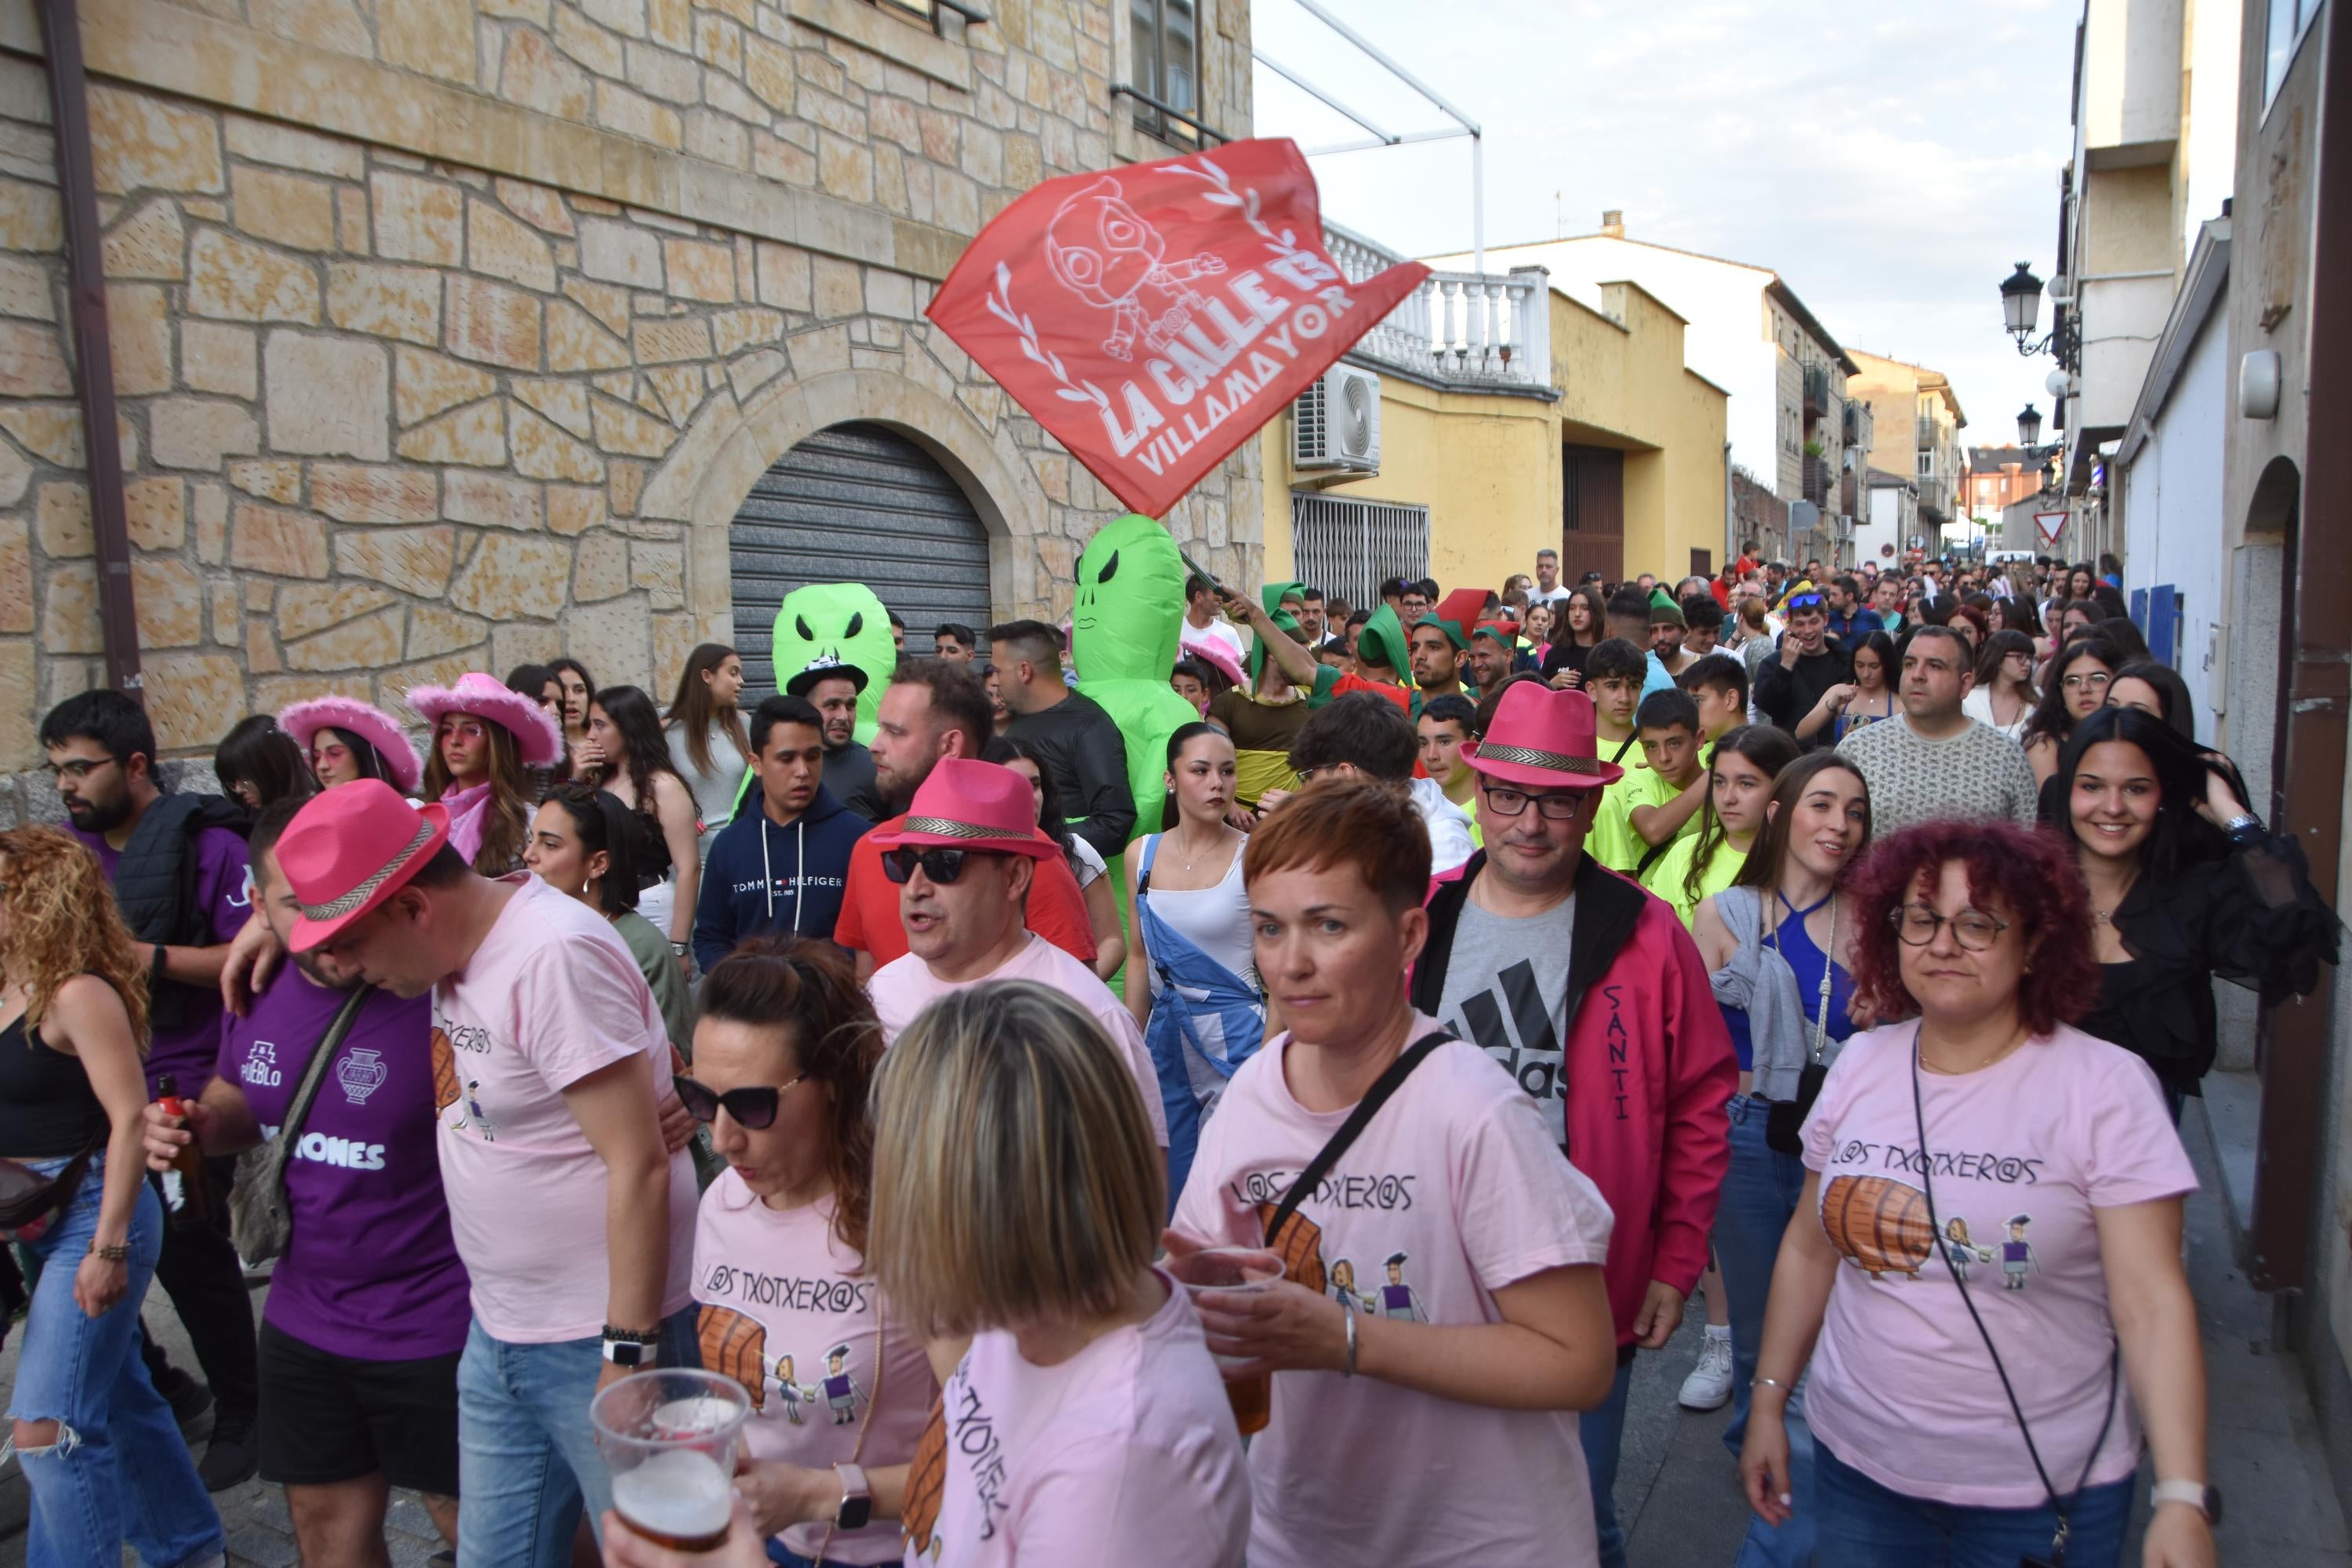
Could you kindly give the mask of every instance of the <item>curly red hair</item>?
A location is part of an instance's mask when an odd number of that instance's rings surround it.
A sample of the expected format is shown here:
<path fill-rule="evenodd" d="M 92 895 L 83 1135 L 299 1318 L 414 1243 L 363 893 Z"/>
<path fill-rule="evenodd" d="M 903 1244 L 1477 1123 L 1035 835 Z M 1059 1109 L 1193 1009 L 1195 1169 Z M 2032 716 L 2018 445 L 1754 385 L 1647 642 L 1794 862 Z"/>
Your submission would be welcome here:
<path fill-rule="evenodd" d="M 1890 922 L 1892 912 L 1909 900 L 1919 879 L 1955 861 L 1965 867 L 1972 903 L 1989 910 L 1996 906 L 2020 931 L 2029 958 L 2016 997 L 2021 1023 L 2035 1037 L 2083 1016 L 2097 997 L 2101 977 L 2091 940 L 2091 913 L 2086 889 L 2074 858 L 2054 834 L 2002 822 L 1945 820 L 1913 826 L 1874 844 L 1847 878 L 1843 888 L 1858 908 L 1853 976 L 1856 1014 L 1885 1021 L 1908 1017 L 1919 1010 L 1901 978 L 1899 939 Z"/>

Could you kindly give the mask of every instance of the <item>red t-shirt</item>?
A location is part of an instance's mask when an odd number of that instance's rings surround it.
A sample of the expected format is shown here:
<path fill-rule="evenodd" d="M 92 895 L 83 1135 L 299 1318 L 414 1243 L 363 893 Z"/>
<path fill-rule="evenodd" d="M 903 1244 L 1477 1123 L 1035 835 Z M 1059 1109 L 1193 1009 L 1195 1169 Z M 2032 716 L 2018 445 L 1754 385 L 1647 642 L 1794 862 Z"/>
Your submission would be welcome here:
<path fill-rule="evenodd" d="M 883 846 L 869 840 L 898 830 L 905 821 L 904 814 L 877 824 L 873 831 L 860 837 L 851 850 L 842 908 L 833 939 L 845 949 L 871 952 L 877 969 L 909 952 L 900 918 L 898 886 L 888 879 L 882 865 Z M 1039 860 L 1026 903 L 1026 926 L 1091 967 L 1097 951 L 1084 897 L 1064 857 L 1058 853 Z"/>

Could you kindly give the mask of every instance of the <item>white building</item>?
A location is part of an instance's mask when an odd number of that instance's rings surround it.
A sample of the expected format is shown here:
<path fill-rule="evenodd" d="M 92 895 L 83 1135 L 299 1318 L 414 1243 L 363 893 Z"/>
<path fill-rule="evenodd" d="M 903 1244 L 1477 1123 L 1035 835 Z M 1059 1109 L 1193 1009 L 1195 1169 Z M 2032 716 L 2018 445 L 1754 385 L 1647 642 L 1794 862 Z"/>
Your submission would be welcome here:
<path fill-rule="evenodd" d="M 1915 537 L 1924 537 L 1918 520 L 1918 488 L 1915 479 L 1872 466 L 1866 469 L 1867 511 L 1856 522 L 1853 540 L 1853 559 L 1858 563 L 1874 563 L 1884 569 L 1895 565 Z"/>
<path fill-rule="evenodd" d="M 1727 424 L 1731 463 L 1764 479 L 1790 506 L 1790 552 L 1828 556 L 1852 531 L 1838 520 L 1855 515 L 1860 486 L 1844 484 L 1847 447 L 1869 451 L 1869 416 L 1848 416 L 1846 383 L 1857 366 L 1796 293 L 1773 269 L 1626 237 L 1621 213 L 1612 210 L 1597 233 L 1556 240 L 1486 247 L 1486 266 L 1496 272 L 1531 265 L 1548 268 L 1551 287 L 1598 310 L 1603 284 L 1630 279 L 1685 320 L 1685 355 L 1688 368 L 1731 393 Z M 1425 258 L 1433 268 L 1463 269 L 1472 265 L 1468 255 Z"/>

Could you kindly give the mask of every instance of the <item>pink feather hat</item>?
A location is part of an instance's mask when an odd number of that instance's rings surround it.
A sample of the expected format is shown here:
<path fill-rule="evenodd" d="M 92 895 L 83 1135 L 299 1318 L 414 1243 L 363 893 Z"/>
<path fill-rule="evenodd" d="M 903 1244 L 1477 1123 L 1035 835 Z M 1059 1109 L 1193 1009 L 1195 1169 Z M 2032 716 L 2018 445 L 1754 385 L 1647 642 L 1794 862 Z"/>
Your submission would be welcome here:
<path fill-rule="evenodd" d="M 435 728 L 447 712 L 467 712 L 499 724 L 514 737 L 521 762 L 528 766 L 549 766 L 563 755 L 564 744 L 561 730 L 532 698 L 512 690 L 491 675 L 476 671 L 462 674 L 452 688 L 420 686 L 407 692 L 406 703 Z"/>
<path fill-rule="evenodd" d="M 391 782 L 404 795 L 414 795 L 421 784 L 424 764 L 397 722 L 383 710 L 357 699 L 331 696 L 299 701 L 285 708 L 278 717 L 278 723 L 308 754 L 315 733 L 323 727 L 346 731 L 374 746 L 391 774 Z"/>

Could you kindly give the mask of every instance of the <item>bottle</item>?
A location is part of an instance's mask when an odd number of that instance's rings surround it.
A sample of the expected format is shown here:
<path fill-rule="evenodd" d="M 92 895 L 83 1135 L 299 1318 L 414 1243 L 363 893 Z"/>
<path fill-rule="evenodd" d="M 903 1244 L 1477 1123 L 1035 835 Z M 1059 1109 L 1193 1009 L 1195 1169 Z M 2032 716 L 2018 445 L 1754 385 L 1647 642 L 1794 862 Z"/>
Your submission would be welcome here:
<path fill-rule="evenodd" d="M 206 1221 L 210 1216 L 208 1186 L 202 1152 L 193 1139 L 173 1158 L 171 1168 L 179 1177 L 181 1201 L 175 1215 L 185 1222 Z M 173 1075 L 165 1074 L 158 1079 L 159 1103 L 164 1113 L 178 1119 L 184 1128 L 187 1128 L 188 1104 L 178 1093 Z"/>

